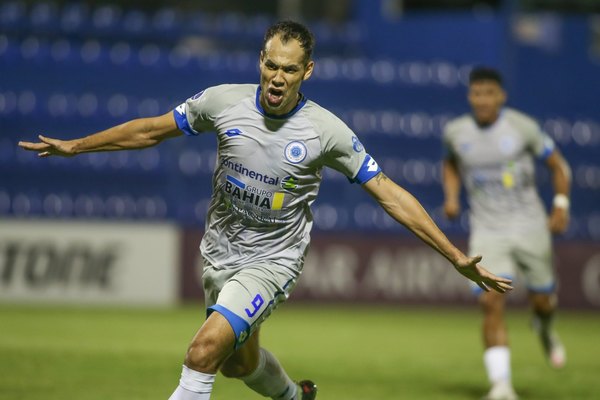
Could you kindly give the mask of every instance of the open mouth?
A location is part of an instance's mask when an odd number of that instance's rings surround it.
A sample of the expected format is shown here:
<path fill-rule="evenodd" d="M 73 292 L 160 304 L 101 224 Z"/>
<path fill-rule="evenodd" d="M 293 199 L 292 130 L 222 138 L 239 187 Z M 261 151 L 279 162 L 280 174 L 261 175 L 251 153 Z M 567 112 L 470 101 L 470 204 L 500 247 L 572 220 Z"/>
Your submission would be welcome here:
<path fill-rule="evenodd" d="M 276 106 L 280 105 L 282 103 L 284 91 L 280 89 L 273 88 L 269 88 L 267 91 L 266 95 L 266 99 L 269 104 L 269 105 Z"/>

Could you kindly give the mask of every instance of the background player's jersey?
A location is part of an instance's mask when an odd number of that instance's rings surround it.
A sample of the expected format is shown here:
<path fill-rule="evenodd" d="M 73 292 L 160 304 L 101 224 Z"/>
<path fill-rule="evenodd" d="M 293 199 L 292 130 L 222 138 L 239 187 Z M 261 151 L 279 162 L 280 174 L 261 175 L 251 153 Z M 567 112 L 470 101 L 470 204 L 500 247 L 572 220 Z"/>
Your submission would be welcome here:
<path fill-rule="evenodd" d="M 310 208 L 318 193 L 322 168 L 326 166 L 336 169 L 353 181 L 364 183 L 381 171 L 378 165 L 366 152 L 352 131 L 340 120 L 331 113 L 303 97 L 296 107 L 285 116 L 268 116 L 259 103 L 260 88 L 256 85 L 223 85 L 209 88 L 189 99 L 173 111 L 179 128 L 189 136 L 209 131 L 216 132 L 218 145 L 217 158 L 213 180 L 213 191 L 207 217 L 205 233 L 200 247 L 203 255 L 216 267 L 225 268 L 248 264 L 275 263 L 300 271 L 310 238 L 309 234 L 313 220 Z"/>
<path fill-rule="evenodd" d="M 446 126 L 444 132 L 444 141 L 447 157 L 455 159 L 468 194 L 470 209 L 470 219 L 471 229 L 473 233 L 496 231 L 508 233 L 519 233 L 546 227 L 546 213 L 537 191 L 535 180 L 534 157 L 546 159 L 554 149 L 554 143 L 550 137 L 544 133 L 533 119 L 513 109 L 504 109 L 495 124 L 484 128 L 479 127 L 471 115 L 465 115 L 451 121 Z"/>

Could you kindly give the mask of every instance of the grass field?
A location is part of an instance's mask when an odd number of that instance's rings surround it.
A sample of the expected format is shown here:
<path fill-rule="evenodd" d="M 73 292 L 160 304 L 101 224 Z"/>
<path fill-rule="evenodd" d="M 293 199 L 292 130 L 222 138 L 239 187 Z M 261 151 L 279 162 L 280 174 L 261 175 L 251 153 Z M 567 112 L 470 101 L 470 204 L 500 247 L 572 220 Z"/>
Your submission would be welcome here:
<path fill-rule="evenodd" d="M 311 378 L 319 384 L 319 400 L 450 399 L 477 399 L 488 389 L 482 365 L 479 332 L 479 316 L 475 308 L 466 310 L 392 307 L 361 307 L 299 306 L 291 304 L 281 307 L 265 325 L 262 334 L 262 344 L 277 355 L 294 379 Z M 182 359 L 187 343 L 203 319 L 202 307 L 198 305 L 168 310 L 18 306 L 0 304 L 0 400 L 36 399 L 51 400 L 101 400 L 168 399 L 177 383 Z M 565 400 L 600 399 L 600 314 L 563 312 L 557 324 L 569 353 L 569 365 L 564 371 L 554 371 L 546 366 L 537 341 L 529 329 L 528 316 L 524 311 L 511 310 L 509 321 L 513 350 L 514 383 L 522 399 Z M 240 382 L 219 376 L 211 399 L 217 400 L 236 399 L 253 400 L 262 398 L 249 391 Z"/>

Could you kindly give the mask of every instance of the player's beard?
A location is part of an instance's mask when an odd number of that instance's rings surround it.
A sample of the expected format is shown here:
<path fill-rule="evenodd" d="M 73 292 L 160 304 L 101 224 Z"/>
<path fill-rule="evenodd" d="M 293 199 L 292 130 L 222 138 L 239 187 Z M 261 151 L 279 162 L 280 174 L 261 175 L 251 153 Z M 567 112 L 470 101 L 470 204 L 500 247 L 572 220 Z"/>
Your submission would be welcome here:
<path fill-rule="evenodd" d="M 487 126 L 492 124 L 498 119 L 499 115 L 499 110 L 491 108 L 483 108 L 475 110 L 474 114 L 478 124 L 482 126 Z"/>

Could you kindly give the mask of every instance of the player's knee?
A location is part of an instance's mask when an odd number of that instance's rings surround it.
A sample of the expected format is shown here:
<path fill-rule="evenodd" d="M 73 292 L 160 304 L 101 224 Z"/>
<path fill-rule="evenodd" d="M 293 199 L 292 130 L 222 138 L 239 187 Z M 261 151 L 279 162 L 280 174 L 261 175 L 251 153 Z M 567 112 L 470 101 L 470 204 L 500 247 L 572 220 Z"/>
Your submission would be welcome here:
<path fill-rule="evenodd" d="M 486 292 L 480 296 L 479 301 L 484 313 L 489 314 L 501 315 L 504 311 L 504 300 L 500 294 L 490 292 Z"/>
<path fill-rule="evenodd" d="M 216 341 L 207 339 L 202 341 L 194 341 L 189 347 L 185 359 L 185 365 L 195 370 L 208 373 L 216 373 L 222 361 L 220 359 L 219 355 L 221 352 Z"/>
<path fill-rule="evenodd" d="M 535 294 L 530 296 L 530 302 L 533 308 L 534 312 L 541 314 L 551 314 L 555 310 L 557 302 L 557 297 L 553 294 L 549 295 L 543 294 Z"/>

